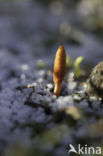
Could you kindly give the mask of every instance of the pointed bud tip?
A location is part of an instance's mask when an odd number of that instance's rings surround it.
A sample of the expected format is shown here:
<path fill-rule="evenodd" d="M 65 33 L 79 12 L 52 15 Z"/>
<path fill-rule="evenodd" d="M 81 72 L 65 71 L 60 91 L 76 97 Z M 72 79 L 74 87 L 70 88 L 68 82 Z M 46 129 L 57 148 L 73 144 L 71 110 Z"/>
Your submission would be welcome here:
<path fill-rule="evenodd" d="M 63 46 L 61 44 L 58 49 L 61 49 L 59 50 L 64 51 L 65 50 Z"/>

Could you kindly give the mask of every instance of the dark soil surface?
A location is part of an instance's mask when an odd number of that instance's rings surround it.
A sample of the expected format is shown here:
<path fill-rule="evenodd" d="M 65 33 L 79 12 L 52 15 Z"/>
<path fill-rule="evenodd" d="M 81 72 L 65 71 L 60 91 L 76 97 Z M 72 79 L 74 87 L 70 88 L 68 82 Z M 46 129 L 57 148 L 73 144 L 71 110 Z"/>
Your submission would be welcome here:
<path fill-rule="evenodd" d="M 87 146 L 97 147 L 99 146 L 103 148 L 103 102 L 92 98 L 88 98 L 85 94 L 86 81 L 94 65 L 103 60 L 103 18 L 102 14 L 103 4 L 102 0 L 93 0 L 64 1 L 35 1 L 31 0 L 13 1 L 1 0 L 0 5 L 0 153 L 3 156 L 47 156 L 67 156 L 71 143 L 75 148 L 79 143 L 82 146 L 89 145 Z M 79 56 L 83 56 L 84 58 L 82 65 L 83 74 L 77 79 L 73 79 L 74 71 L 73 66 L 67 69 L 67 73 L 63 83 L 61 93 L 58 99 L 53 93 L 54 87 L 52 73 L 54 59 L 57 48 L 61 44 L 65 47 L 67 54 L 71 56 L 73 61 Z"/>

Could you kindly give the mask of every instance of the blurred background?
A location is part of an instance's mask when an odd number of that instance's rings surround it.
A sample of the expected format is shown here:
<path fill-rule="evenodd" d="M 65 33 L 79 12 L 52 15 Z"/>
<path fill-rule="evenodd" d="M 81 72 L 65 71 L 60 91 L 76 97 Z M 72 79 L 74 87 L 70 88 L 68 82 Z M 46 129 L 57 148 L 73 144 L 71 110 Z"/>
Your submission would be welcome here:
<path fill-rule="evenodd" d="M 72 142 L 77 146 L 77 143 L 90 143 L 95 146 L 101 141 L 103 143 L 103 126 L 103 118 L 92 129 L 95 133 L 88 131 L 88 138 L 84 131 L 86 130 L 86 126 L 90 127 L 91 123 L 96 121 L 103 117 L 103 113 L 102 108 L 97 112 L 98 102 L 97 102 L 93 113 L 92 110 L 92 106 L 90 110 L 86 101 L 81 102 L 83 106 L 83 110 L 87 110 L 85 120 L 81 121 L 76 126 L 76 121 L 72 121 L 70 117 L 66 118 L 62 123 L 57 114 L 57 120 L 48 124 L 48 120 L 53 116 L 44 112 L 43 108 L 34 108 L 24 105 L 24 103 L 31 91 L 20 89 L 14 89 L 18 86 L 35 82 L 39 79 L 41 83 L 41 78 L 45 78 L 45 69 L 42 71 L 37 71 L 37 64 L 41 68 L 46 66 L 48 70 L 52 70 L 54 57 L 58 46 L 62 44 L 65 48 L 67 53 L 71 56 L 74 61 L 79 56 L 84 56 L 84 64 L 92 66 L 96 65 L 99 61 L 103 61 L 103 0 L 0 0 L 0 152 L 5 151 L 5 156 L 34 156 L 34 154 L 42 156 L 55 155 L 53 156 L 62 155 L 60 156 L 67 155 L 68 150 L 67 145 Z M 19 138 L 20 142 L 27 141 L 25 146 L 19 147 L 19 145 L 10 145 Z M 33 143 L 33 149 L 29 148 Z M 9 145 L 7 149 L 5 148 L 7 144 Z M 45 153 L 41 153 L 44 149 Z M 51 73 L 49 71 L 49 78 Z M 63 140 L 62 140 L 65 136 L 67 137 Z M 49 129 L 51 131 L 45 131 Z M 95 137 L 99 137 L 96 140 Z M 50 82 L 52 82 L 51 78 Z"/>
<path fill-rule="evenodd" d="M 45 1 L 39 0 L 0 0 L 0 45 L 1 49 L 6 49 L 15 56 L 20 54 L 20 58 L 22 57 L 26 61 L 30 55 L 36 58 L 40 58 L 45 59 L 48 63 L 48 55 L 50 58 L 54 56 L 57 48 L 61 43 L 66 49 L 68 54 L 75 58 L 80 55 L 84 56 L 87 63 L 96 64 L 97 62 L 102 60 L 103 54 L 103 0 L 58 0 L 60 1 L 54 0 L 43 0 Z M 49 62 L 50 64 L 50 59 Z"/>

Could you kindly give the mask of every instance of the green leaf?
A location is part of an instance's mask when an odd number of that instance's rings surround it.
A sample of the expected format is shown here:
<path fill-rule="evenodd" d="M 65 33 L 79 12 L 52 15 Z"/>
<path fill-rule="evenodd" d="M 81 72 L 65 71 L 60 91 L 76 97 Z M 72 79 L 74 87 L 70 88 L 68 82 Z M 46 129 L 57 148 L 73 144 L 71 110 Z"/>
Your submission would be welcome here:
<path fill-rule="evenodd" d="M 37 68 L 40 69 L 44 69 L 46 67 L 46 63 L 42 60 L 38 60 L 37 64 Z"/>
<path fill-rule="evenodd" d="M 84 59 L 84 57 L 83 56 L 79 56 L 79 58 L 78 56 L 74 62 L 74 74 L 75 78 L 79 78 L 81 75 L 81 70 L 80 65 Z"/>
<path fill-rule="evenodd" d="M 72 65 L 72 59 L 70 55 L 67 55 L 66 58 L 66 64 L 67 68 L 71 67 Z"/>

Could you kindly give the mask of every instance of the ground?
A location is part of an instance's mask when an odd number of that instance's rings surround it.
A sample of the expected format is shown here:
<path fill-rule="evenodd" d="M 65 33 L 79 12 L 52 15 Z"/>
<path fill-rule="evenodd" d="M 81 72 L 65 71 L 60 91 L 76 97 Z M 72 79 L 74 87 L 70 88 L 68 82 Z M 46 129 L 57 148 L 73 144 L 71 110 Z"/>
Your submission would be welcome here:
<path fill-rule="evenodd" d="M 99 146 L 103 146 L 103 105 L 101 101 L 93 99 L 89 99 L 85 94 L 85 89 L 86 81 L 94 65 L 101 61 L 103 56 L 102 51 L 103 47 L 102 40 L 103 35 L 102 31 L 103 25 L 97 22 L 94 27 L 94 23 L 90 22 L 93 15 L 87 6 L 84 1 L 78 1 L 78 4 L 69 4 L 65 1 L 62 5 L 62 2 L 51 2 L 43 4 L 41 2 L 31 1 L 30 2 L 26 0 L 25 2 L 2 1 L 0 5 L 0 151 L 3 156 L 12 156 L 16 155 L 25 156 L 41 155 L 44 156 L 48 155 L 57 156 L 64 156 L 68 155 L 69 148 L 69 144 L 73 144 L 76 148 L 78 144 L 91 146 L 95 147 Z M 67 67 L 67 71 L 65 79 L 63 83 L 61 93 L 58 99 L 53 93 L 54 87 L 52 73 L 54 59 L 57 48 L 61 44 L 64 46 L 68 55 L 72 56 L 73 62 L 79 56 L 84 56 L 83 66 L 82 68 L 85 74 L 78 79 L 73 79 L 74 67 Z M 88 3 L 92 4 L 94 9 L 96 4 L 88 0 Z M 83 8 L 85 5 L 88 9 L 88 14 Z M 70 8 L 66 5 L 71 5 Z M 102 5 L 98 4 L 100 8 Z M 98 20 L 98 18 L 94 20 Z"/>

